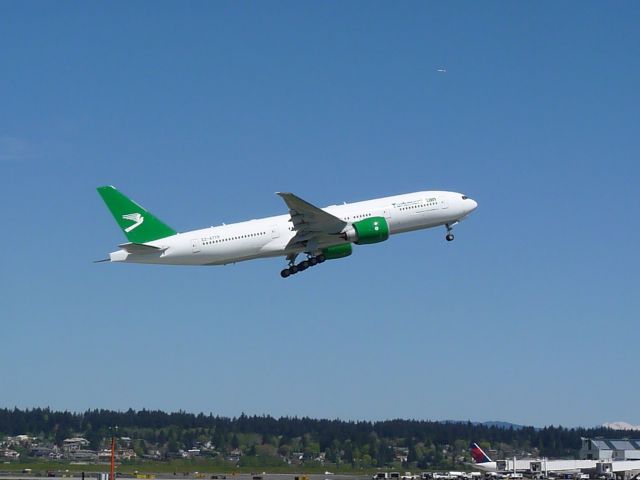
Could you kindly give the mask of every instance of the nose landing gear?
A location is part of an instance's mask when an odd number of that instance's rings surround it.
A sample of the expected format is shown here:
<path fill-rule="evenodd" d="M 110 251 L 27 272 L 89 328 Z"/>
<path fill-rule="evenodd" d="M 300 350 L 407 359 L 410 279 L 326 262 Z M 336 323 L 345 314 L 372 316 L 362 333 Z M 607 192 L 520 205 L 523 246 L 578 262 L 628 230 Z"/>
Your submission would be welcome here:
<path fill-rule="evenodd" d="M 446 241 L 453 241 L 455 237 L 454 236 L 452 232 L 453 228 L 452 229 L 452 225 L 446 224 L 447 233 L 445 237 Z"/>
<path fill-rule="evenodd" d="M 305 270 L 310 267 L 324 262 L 326 260 L 325 255 L 321 254 L 316 256 L 309 256 L 308 259 L 303 261 L 296 265 L 294 256 L 290 261 L 290 266 L 280 272 L 281 278 L 286 278 L 294 274 Z"/>

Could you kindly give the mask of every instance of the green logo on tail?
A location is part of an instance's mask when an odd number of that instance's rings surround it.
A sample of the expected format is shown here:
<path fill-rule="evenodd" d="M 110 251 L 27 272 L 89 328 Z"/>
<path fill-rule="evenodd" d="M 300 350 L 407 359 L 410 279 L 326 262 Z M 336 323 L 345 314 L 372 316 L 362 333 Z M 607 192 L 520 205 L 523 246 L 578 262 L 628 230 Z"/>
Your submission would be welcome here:
<path fill-rule="evenodd" d="M 125 232 L 128 233 L 136 228 L 142 224 L 144 220 L 144 218 L 141 214 L 137 213 L 132 213 L 134 214 L 130 214 L 122 215 L 122 218 L 126 220 L 130 220 L 136 223 L 124 229 Z"/>

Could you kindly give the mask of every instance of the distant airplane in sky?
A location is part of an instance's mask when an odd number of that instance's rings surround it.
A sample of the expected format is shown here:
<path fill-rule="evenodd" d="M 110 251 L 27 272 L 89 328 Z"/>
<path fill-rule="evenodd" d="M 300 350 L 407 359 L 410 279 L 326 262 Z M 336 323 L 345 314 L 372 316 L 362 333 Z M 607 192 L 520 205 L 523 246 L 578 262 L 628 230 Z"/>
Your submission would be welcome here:
<path fill-rule="evenodd" d="M 289 266 L 280 272 L 284 278 L 327 260 L 342 258 L 352 254 L 352 244 L 364 245 L 386 241 L 390 235 L 445 225 L 447 242 L 454 239 L 451 228 L 477 208 L 477 203 L 463 194 L 443 191 L 423 191 L 328 207 L 321 209 L 290 193 L 277 192 L 289 208 L 288 214 L 179 233 L 113 187 L 104 186 L 97 189 L 128 241 L 103 261 L 154 264 L 183 265 L 221 265 L 259 258 L 285 256 Z M 302 254 L 307 256 L 296 265 L 296 258 Z"/>
<path fill-rule="evenodd" d="M 437 72 L 442 73 L 447 73 L 447 72 L 446 68 L 439 68 L 438 70 L 437 68 Z"/>

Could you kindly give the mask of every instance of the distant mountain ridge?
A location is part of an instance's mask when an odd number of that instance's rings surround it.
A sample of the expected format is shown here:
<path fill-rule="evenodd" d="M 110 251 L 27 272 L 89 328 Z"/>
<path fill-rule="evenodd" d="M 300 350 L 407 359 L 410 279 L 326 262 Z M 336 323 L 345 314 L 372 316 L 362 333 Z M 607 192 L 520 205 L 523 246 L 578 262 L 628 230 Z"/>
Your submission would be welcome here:
<path fill-rule="evenodd" d="M 623 430 L 640 431 L 640 425 L 633 425 L 629 423 L 620 421 L 616 422 L 610 422 L 602 424 L 603 427 L 615 430 Z"/>
<path fill-rule="evenodd" d="M 451 420 L 447 420 L 442 423 L 470 423 L 475 426 L 496 427 L 496 428 L 508 430 L 508 429 L 519 430 L 529 427 L 523 425 L 502 421 L 489 421 L 481 422 L 477 421 Z"/>
<path fill-rule="evenodd" d="M 482 424 L 482 425 L 490 427 L 495 427 L 505 429 L 509 429 L 513 428 L 515 430 L 519 430 L 527 427 L 523 425 L 511 423 L 510 422 L 498 421 L 488 421 L 480 423 Z"/>

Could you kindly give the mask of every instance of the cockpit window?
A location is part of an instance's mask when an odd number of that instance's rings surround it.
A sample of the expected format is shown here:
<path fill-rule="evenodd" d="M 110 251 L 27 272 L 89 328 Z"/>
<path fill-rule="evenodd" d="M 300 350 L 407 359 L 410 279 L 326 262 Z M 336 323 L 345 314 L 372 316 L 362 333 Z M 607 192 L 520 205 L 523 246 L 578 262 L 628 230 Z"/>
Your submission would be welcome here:
<path fill-rule="evenodd" d="M 464 200 L 468 199 L 468 197 L 464 195 L 462 197 L 463 201 Z"/>

